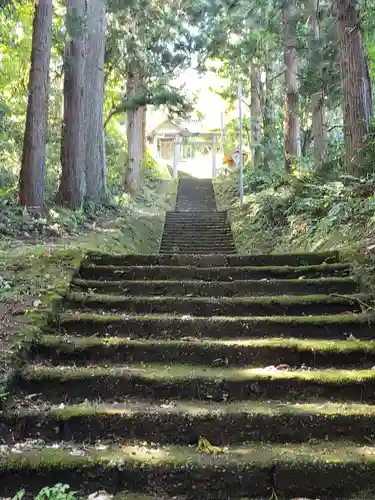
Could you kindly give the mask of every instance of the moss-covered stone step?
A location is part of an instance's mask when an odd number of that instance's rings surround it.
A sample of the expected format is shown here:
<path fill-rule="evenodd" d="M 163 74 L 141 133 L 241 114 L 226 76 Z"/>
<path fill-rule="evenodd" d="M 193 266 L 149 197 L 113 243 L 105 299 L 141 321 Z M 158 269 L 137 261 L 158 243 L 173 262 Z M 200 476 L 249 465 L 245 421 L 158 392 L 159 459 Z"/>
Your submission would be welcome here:
<path fill-rule="evenodd" d="M 213 237 L 228 236 L 228 235 L 232 237 L 232 233 L 229 226 L 223 225 L 214 226 L 197 228 L 198 227 L 188 227 L 178 225 L 164 225 L 164 237 L 166 234 L 171 235 L 181 235 L 181 231 L 183 228 L 183 234 L 188 237 L 196 235 Z"/>
<path fill-rule="evenodd" d="M 319 316 L 285 316 L 263 317 L 203 317 L 166 315 L 162 316 L 106 315 L 78 312 L 72 313 L 63 313 L 49 326 L 54 330 L 75 335 L 118 336 L 124 336 L 132 338 L 163 338 L 204 337 L 228 339 L 238 338 L 291 337 L 309 339 L 313 338 L 324 339 L 344 339 L 352 334 L 356 339 L 374 340 L 374 326 L 372 317 L 366 314 L 350 314 Z"/>
<path fill-rule="evenodd" d="M 177 199 L 176 210 L 180 211 L 180 213 L 194 211 L 194 213 L 206 213 L 210 211 L 215 214 L 216 208 L 216 204 L 214 201 L 210 201 L 203 199 L 198 201 L 198 200 L 191 201 L 190 197 L 183 197 L 185 198 L 178 197 Z"/>
<path fill-rule="evenodd" d="M 212 199 L 209 200 L 204 197 L 196 198 L 192 202 L 191 196 L 185 196 L 183 197 L 178 195 L 176 201 L 176 210 L 184 212 L 185 211 L 189 212 L 192 211 L 196 213 L 207 213 L 209 210 L 215 213 L 216 209 L 216 202 Z"/>
<path fill-rule="evenodd" d="M 176 252 L 176 253 L 180 252 L 183 254 L 188 254 L 190 251 L 193 256 L 197 253 L 204 255 L 215 255 L 226 254 L 230 255 L 236 253 L 236 248 L 233 246 L 224 247 L 222 246 L 214 248 L 212 246 L 205 248 L 199 247 L 201 248 L 195 247 L 184 247 L 177 245 L 161 245 L 159 250 L 161 254 L 168 254 L 172 252 Z"/>
<path fill-rule="evenodd" d="M 212 225 L 209 227 L 203 225 L 199 227 L 195 226 L 184 226 L 177 224 L 173 225 L 164 225 L 164 231 L 163 236 L 179 236 L 183 235 L 187 237 L 186 238 L 195 236 L 204 237 L 204 236 L 209 237 L 232 236 L 229 226 L 220 224 L 221 225 Z"/>
<path fill-rule="evenodd" d="M 233 236 L 230 234 L 193 234 L 177 233 L 173 233 L 165 232 L 163 236 L 162 240 L 164 244 L 169 243 L 174 243 L 176 242 L 193 245 L 202 245 L 210 243 L 215 246 L 225 243 L 233 243 Z M 192 240 L 192 238 L 200 238 L 197 240 Z"/>
<path fill-rule="evenodd" d="M 176 219 L 169 217 L 165 220 L 164 227 L 167 229 L 176 228 L 174 229 L 192 230 L 196 229 L 201 230 L 208 229 L 206 230 L 221 229 L 230 229 L 230 226 L 225 218 L 221 219 L 211 217 L 206 219 L 200 218 L 199 215 L 193 219 L 189 219 L 185 220 L 180 217 Z"/>
<path fill-rule="evenodd" d="M 361 446 L 350 443 L 333 443 L 324 446 L 308 444 L 300 445 L 273 445 L 233 446 L 219 454 L 200 453 L 193 447 L 173 445 L 169 446 L 126 444 L 110 447 L 104 450 L 86 449 L 81 452 L 79 446 L 58 444 L 64 449 L 45 449 L 10 455 L 0 459 L 0 494 L 7 496 L 14 494 L 21 485 L 30 490 L 36 490 L 47 485 L 51 486 L 59 482 L 70 484 L 73 489 L 86 493 L 101 490 L 119 493 L 124 490 L 174 495 L 187 495 L 192 499 L 238 498 L 245 495 L 249 498 L 270 498 L 272 492 L 280 498 L 303 496 L 348 499 L 364 490 L 369 490 L 375 486 L 375 453 L 372 446 Z"/>
<path fill-rule="evenodd" d="M 99 399 L 112 402 L 127 396 L 158 399 L 197 399 L 218 401 L 253 400 L 310 401 L 314 399 L 348 402 L 375 403 L 375 370 L 294 370 L 286 371 L 267 368 L 210 368 L 184 364 L 142 364 L 112 365 L 93 367 L 78 367 L 61 365 L 52 367 L 36 364 L 30 364 L 17 375 L 13 382 L 13 390 L 19 390 L 25 393 L 37 394 L 54 404 L 65 402 L 77 403 L 89 399 Z"/>
<path fill-rule="evenodd" d="M 226 256 L 201 256 L 167 255 L 140 255 L 131 254 L 127 255 L 99 253 L 89 252 L 86 257 L 87 261 L 98 264 L 105 265 L 123 266 L 146 265 L 169 265 L 176 266 L 180 265 L 184 266 L 188 265 L 197 267 L 224 266 L 292 266 L 315 265 L 337 262 L 339 258 L 338 252 L 334 251 L 333 252 L 311 253 L 271 254 L 265 254 Z"/>
<path fill-rule="evenodd" d="M 224 250 L 222 248 L 215 251 L 207 250 L 200 250 L 200 255 L 233 255 L 236 253 L 236 249 L 232 249 L 232 248 Z M 161 255 L 168 254 L 172 253 L 171 252 L 184 254 L 185 255 L 189 255 L 189 251 L 185 249 L 179 249 L 179 248 L 175 246 L 173 247 L 160 247 L 159 251 Z M 197 250 L 195 249 L 191 249 L 191 255 L 195 255 L 197 254 Z"/>
<path fill-rule="evenodd" d="M 181 211 L 177 210 L 175 211 L 170 211 L 166 212 L 166 220 L 172 220 L 180 222 L 187 221 L 187 222 L 192 221 L 197 221 L 195 222 L 204 221 L 227 221 L 227 211 L 211 211 L 213 210 L 205 211 L 199 211 L 199 213 L 195 213 L 194 211 Z"/>
<path fill-rule="evenodd" d="M 226 215 L 222 216 L 217 216 L 215 212 L 211 212 L 210 214 L 203 214 L 202 212 L 193 217 L 190 216 L 186 217 L 184 213 L 176 213 L 167 215 L 165 222 L 165 227 L 172 227 L 170 226 L 185 228 L 209 228 L 218 227 L 216 228 L 224 227 L 228 228 L 229 226 L 227 220 Z"/>
<path fill-rule="evenodd" d="M 153 265 L 133 266 L 89 265 L 83 263 L 79 271 L 79 276 L 84 279 L 91 279 L 116 280 L 123 279 L 128 280 L 139 279 L 148 280 L 152 279 L 165 280 L 169 280 L 173 279 L 180 280 L 226 281 L 257 279 L 284 279 L 313 278 L 339 276 L 347 276 L 351 274 L 351 265 L 346 263 L 338 263 L 296 267 L 286 266 L 253 266 L 213 267 L 177 266 Z"/>
<path fill-rule="evenodd" d="M 163 237 L 184 237 L 186 240 L 190 238 L 192 243 L 195 241 L 194 238 L 203 238 L 210 239 L 208 238 L 217 239 L 227 237 L 233 238 L 232 234 L 229 227 L 212 227 L 208 230 L 207 227 L 198 228 L 194 228 L 180 227 L 178 225 L 174 227 L 170 227 L 166 226 L 164 228 Z"/>
<path fill-rule="evenodd" d="M 360 294 L 344 297 L 328 295 L 280 296 L 254 297 L 184 297 L 162 296 L 127 296 L 103 294 L 88 294 L 76 292 L 71 292 L 64 301 L 64 309 L 79 310 L 126 311 L 127 313 L 144 314 L 160 314 L 165 313 L 190 314 L 196 316 L 252 316 L 293 315 L 307 315 L 338 314 L 348 312 L 360 313 L 364 304 L 371 304 L 371 300 L 368 296 Z"/>
<path fill-rule="evenodd" d="M 180 252 L 187 255 L 190 251 L 192 255 L 199 253 L 205 255 L 228 254 L 228 255 L 237 253 L 235 246 L 220 246 L 214 247 L 210 245 L 206 247 L 188 246 L 184 246 L 175 244 L 171 245 L 166 245 L 162 244 L 159 250 L 161 254 L 175 252 L 177 253 Z"/>
<path fill-rule="evenodd" d="M 165 224 L 195 224 L 199 225 L 212 223 L 217 224 L 224 224 L 228 223 L 227 212 L 208 211 L 198 210 L 199 213 L 184 211 L 171 212 L 167 212 L 165 218 Z"/>
<path fill-rule="evenodd" d="M 47 335 L 32 341 L 29 354 L 36 360 L 57 364 L 73 363 L 77 365 L 84 366 L 90 363 L 100 364 L 108 362 L 116 363 L 171 362 L 198 364 L 205 366 L 262 366 L 287 364 L 292 367 L 300 368 L 303 364 L 310 368 L 324 367 L 337 367 L 369 369 L 375 366 L 375 341 L 330 340 L 270 339 L 246 339 L 220 340 L 192 338 L 183 340 L 129 340 L 122 337 L 92 338 Z"/>
<path fill-rule="evenodd" d="M 227 220 L 227 212 L 223 211 L 211 210 L 199 210 L 199 213 L 195 213 L 194 211 L 184 210 L 177 210 L 174 212 L 166 212 L 166 218 L 170 220 L 185 221 L 213 220 Z"/>
<path fill-rule="evenodd" d="M 220 248 L 234 247 L 234 244 L 232 236 L 228 236 L 216 238 L 208 236 L 204 236 L 196 235 L 192 236 L 180 235 L 170 237 L 167 233 L 162 239 L 162 246 L 166 247 L 168 246 L 179 245 L 188 252 L 192 250 L 207 249 L 211 246 L 215 251 L 219 251 Z"/>
<path fill-rule="evenodd" d="M 153 280 L 149 281 L 143 280 L 117 281 L 86 280 L 75 278 L 72 282 L 72 289 L 90 290 L 96 293 L 110 293 L 122 295 L 158 295 L 181 296 L 187 295 L 192 296 L 217 297 L 281 295 L 298 295 L 331 294 L 337 293 L 342 294 L 350 294 L 358 292 L 358 285 L 351 277 L 331 278 L 276 280 L 251 280 L 223 282 L 215 281 L 210 282 L 194 281 Z"/>
<path fill-rule="evenodd" d="M 232 255 L 236 253 L 236 248 L 231 247 L 229 248 L 225 248 L 221 247 L 214 250 L 212 248 L 208 249 L 204 249 L 190 248 L 190 250 L 185 248 L 181 248 L 176 245 L 170 246 L 161 246 L 159 250 L 161 255 L 166 254 L 170 254 L 171 252 L 185 254 L 189 254 L 189 250 L 191 253 L 191 255 L 196 255 L 199 251 L 199 254 L 204 255 L 221 255 L 223 254 Z"/>
<path fill-rule="evenodd" d="M 178 247 L 182 253 L 200 253 L 198 252 L 207 253 L 215 253 L 220 254 L 220 250 L 223 254 L 229 250 L 235 250 L 235 244 L 230 240 L 210 241 L 207 239 L 203 240 L 192 243 L 191 240 L 187 240 L 182 237 L 179 240 L 163 239 L 161 243 L 161 247 L 165 250 L 170 249 L 171 252 L 175 247 Z"/>
<path fill-rule="evenodd" d="M 170 218 L 166 219 L 164 226 L 165 229 L 174 229 L 178 230 L 179 228 L 185 231 L 192 231 L 196 230 L 203 231 L 206 229 L 207 231 L 224 230 L 230 231 L 230 226 L 226 220 L 227 219 L 200 219 L 199 216 L 197 218 L 190 220 L 173 220 Z"/>
<path fill-rule="evenodd" d="M 224 255 L 193 255 L 173 254 L 159 255 L 129 255 L 94 253 L 91 252 L 87 254 L 84 262 L 86 265 L 90 264 L 120 266 L 135 266 L 139 265 L 156 266 L 162 265 L 165 266 L 191 266 L 202 267 L 221 266 L 221 267 L 229 265 L 229 261 L 232 257 Z"/>
<path fill-rule="evenodd" d="M 185 237 L 185 235 L 181 235 L 177 237 L 171 237 L 165 236 L 162 240 L 162 246 L 166 247 L 167 246 L 179 245 L 182 249 L 186 247 L 187 252 L 193 249 L 197 250 L 202 249 L 206 250 L 211 248 L 216 251 L 221 248 L 234 247 L 234 245 L 232 237 L 221 237 L 217 239 L 212 238 L 208 237 L 201 237 L 197 235 L 194 237 Z M 197 238 L 196 240 L 192 242 L 192 238 Z"/>
<path fill-rule="evenodd" d="M 196 444 L 201 436 L 220 446 L 248 442 L 298 443 L 311 440 L 320 441 L 323 447 L 332 440 L 350 440 L 354 442 L 367 444 L 374 438 L 375 410 L 374 405 L 354 404 L 342 404 L 319 401 L 315 403 L 246 402 L 220 403 L 200 401 L 176 401 L 129 400 L 112 404 L 89 402 L 79 405 L 59 405 L 46 410 L 42 409 L 7 411 L 0 416 L 0 432 L 3 439 L 8 442 L 40 438 L 47 442 L 56 441 L 69 441 L 94 443 L 99 440 L 107 442 L 117 442 L 127 440 L 135 440 L 156 442 L 160 444 L 178 444 L 183 445 Z"/>

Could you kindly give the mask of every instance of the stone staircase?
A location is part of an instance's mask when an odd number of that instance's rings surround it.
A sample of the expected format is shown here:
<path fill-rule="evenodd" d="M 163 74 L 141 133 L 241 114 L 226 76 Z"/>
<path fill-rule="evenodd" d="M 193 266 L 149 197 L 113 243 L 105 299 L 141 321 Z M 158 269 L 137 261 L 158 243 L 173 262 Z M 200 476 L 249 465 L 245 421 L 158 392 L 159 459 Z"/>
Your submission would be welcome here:
<path fill-rule="evenodd" d="M 178 189 L 176 200 L 176 212 L 216 212 L 217 209 L 212 181 L 209 179 L 204 179 L 197 181 L 197 179 L 180 179 Z"/>
<path fill-rule="evenodd" d="M 247 498 L 288 500 L 298 497 L 326 499 L 374 499 L 375 484 L 375 355 L 373 326 L 364 308 L 370 299 L 358 291 L 349 263 L 340 262 L 335 252 L 318 254 L 240 256 L 233 254 L 88 255 L 76 275 L 58 317 L 28 346 L 26 363 L 19 370 L 9 388 L 13 399 L 0 416 L 0 495 L 8 497 L 24 486 L 30 492 L 62 481 L 85 493 L 101 490 L 129 499 L 226 499 Z M 183 195 L 177 205 L 186 207 Z M 202 202 L 202 213 L 208 212 Z"/>
<path fill-rule="evenodd" d="M 180 179 L 176 201 L 176 212 L 167 212 L 160 250 L 160 254 L 235 254 L 236 250 L 230 226 L 227 219 L 227 213 L 216 211 L 216 204 L 211 180 L 202 180 L 198 182 L 194 179 Z"/>

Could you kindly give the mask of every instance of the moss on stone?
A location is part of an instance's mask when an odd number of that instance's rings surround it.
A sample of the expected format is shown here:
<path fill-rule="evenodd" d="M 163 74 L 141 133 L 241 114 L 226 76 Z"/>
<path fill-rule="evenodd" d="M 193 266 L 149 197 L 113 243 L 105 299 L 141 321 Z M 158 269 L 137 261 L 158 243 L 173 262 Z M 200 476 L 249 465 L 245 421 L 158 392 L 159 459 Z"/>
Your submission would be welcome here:
<path fill-rule="evenodd" d="M 201 367 L 185 364 L 152 364 L 145 365 L 141 364 L 129 365 L 125 367 L 116 365 L 104 367 L 76 367 L 70 366 L 53 368 L 40 365 L 29 365 L 23 372 L 23 378 L 31 380 L 49 380 L 62 381 L 85 379 L 90 379 L 109 376 L 122 378 L 141 377 L 145 380 L 175 382 L 194 379 L 208 381 L 240 381 L 250 383 L 260 381 L 286 381 L 296 380 L 327 385 L 344 385 L 350 383 L 359 384 L 375 382 L 375 370 L 341 370 L 333 369 L 304 371 L 304 370 L 275 371 L 259 368 L 221 368 Z"/>

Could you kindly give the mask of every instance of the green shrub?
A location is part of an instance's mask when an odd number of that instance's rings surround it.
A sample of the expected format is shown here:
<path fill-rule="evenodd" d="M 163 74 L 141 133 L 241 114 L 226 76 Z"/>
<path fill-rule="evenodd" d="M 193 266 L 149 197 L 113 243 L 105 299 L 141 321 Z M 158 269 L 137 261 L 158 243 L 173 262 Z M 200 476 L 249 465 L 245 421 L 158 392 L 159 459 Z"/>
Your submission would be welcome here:
<path fill-rule="evenodd" d="M 35 496 L 35 500 L 77 500 L 77 496 L 76 492 L 70 491 L 70 487 L 65 484 L 59 483 L 52 487 L 45 487 Z M 25 490 L 21 490 L 14 496 L 12 500 L 21 500 L 25 494 Z"/>

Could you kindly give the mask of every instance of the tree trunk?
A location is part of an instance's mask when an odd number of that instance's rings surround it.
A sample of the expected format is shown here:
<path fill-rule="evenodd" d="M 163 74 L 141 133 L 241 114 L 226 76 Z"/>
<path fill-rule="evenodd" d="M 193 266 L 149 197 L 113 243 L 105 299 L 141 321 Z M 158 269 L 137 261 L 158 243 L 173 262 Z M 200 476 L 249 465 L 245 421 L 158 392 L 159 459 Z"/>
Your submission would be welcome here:
<path fill-rule="evenodd" d="M 21 204 L 42 212 L 45 204 L 45 194 L 44 190 L 45 172 L 46 140 L 48 116 L 49 84 L 49 70 L 51 51 L 52 5 L 52 0 L 40 0 L 35 7 L 32 44 L 31 65 L 29 80 L 28 104 L 24 136 L 22 163 L 21 167 L 19 184 Z"/>
<path fill-rule="evenodd" d="M 345 161 L 348 171 L 354 174 L 360 172 L 361 154 L 361 148 L 371 125 L 372 113 L 372 103 L 371 84 L 360 23 L 360 19 L 355 0 L 336 0 L 337 26 L 338 39 L 340 50 L 340 59 L 341 77 L 343 92 L 343 105 L 345 148 Z"/>
<path fill-rule="evenodd" d="M 262 108 L 263 108 L 263 140 L 262 140 L 264 155 L 263 160 L 265 169 L 269 170 L 273 157 L 273 145 L 274 139 L 272 134 L 273 130 L 273 118 L 274 114 L 273 105 L 273 88 L 272 77 L 273 71 L 272 64 L 268 63 L 265 69 L 266 79 L 263 88 L 264 100 Z"/>
<path fill-rule="evenodd" d="M 85 95 L 86 28 L 85 24 L 86 14 L 86 0 L 67 0 L 67 17 L 68 35 L 70 39 L 67 44 L 65 58 L 64 97 L 64 120 L 61 157 L 62 165 L 62 170 L 58 195 L 58 201 L 72 209 L 79 209 L 82 205 L 86 190 L 85 170 L 86 142 Z"/>
<path fill-rule="evenodd" d="M 137 194 L 140 184 L 141 172 L 143 155 L 142 124 L 142 120 L 143 116 L 142 107 L 136 106 L 128 108 L 127 112 L 127 131 L 128 153 L 128 163 L 125 178 L 125 188 L 133 195 Z M 127 100 L 130 102 L 139 95 L 140 89 L 139 79 L 135 72 L 129 71 L 127 78 L 126 90 Z"/>
<path fill-rule="evenodd" d="M 254 65 L 252 69 L 251 76 L 251 111 L 252 133 L 253 164 L 254 167 L 259 167 L 261 163 L 261 129 L 260 125 L 261 111 L 261 75 L 260 68 Z"/>
<path fill-rule="evenodd" d="M 144 161 L 146 153 L 147 147 L 147 136 L 146 132 L 147 118 L 147 106 L 143 106 L 141 111 L 142 115 L 141 119 L 142 121 L 142 161 Z"/>
<path fill-rule="evenodd" d="M 85 165 L 86 187 L 86 201 L 91 202 L 100 202 L 105 196 L 105 160 L 103 144 L 103 113 L 104 91 L 104 57 L 105 35 L 105 19 L 106 13 L 104 0 L 91 0 L 88 10 L 87 39 L 87 56 L 85 72 L 85 76 L 86 82 L 85 86 L 86 98 L 85 107 L 87 128 L 86 143 L 86 158 Z"/>
<path fill-rule="evenodd" d="M 285 110 L 284 133 L 284 148 L 285 170 L 288 172 L 292 171 L 293 163 L 300 155 L 300 134 L 299 111 L 299 98 L 298 89 L 296 37 L 296 9 L 293 0 L 287 0 L 284 5 L 283 10 L 284 36 L 284 51 L 285 73 Z"/>
<path fill-rule="evenodd" d="M 317 170 L 320 168 L 324 161 L 326 153 L 327 141 L 326 125 L 325 120 L 326 110 L 324 101 L 325 97 L 322 84 L 323 69 L 320 61 L 317 68 L 318 79 L 317 77 L 317 84 L 311 96 L 312 128 L 312 135 L 314 143 L 314 154 L 315 166 Z M 318 42 L 320 37 L 318 18 L 317 14 L 318 6 L 318 0 L 310 0 L 310 19 L 309 23 L 310 43 L 310 62 L 313 62 L 316 58 L 319 51 L 319 46 Z"/>

